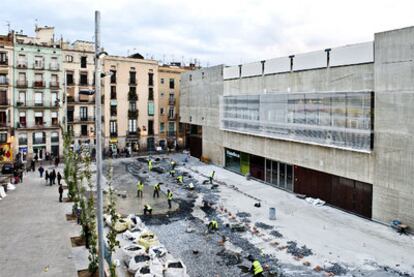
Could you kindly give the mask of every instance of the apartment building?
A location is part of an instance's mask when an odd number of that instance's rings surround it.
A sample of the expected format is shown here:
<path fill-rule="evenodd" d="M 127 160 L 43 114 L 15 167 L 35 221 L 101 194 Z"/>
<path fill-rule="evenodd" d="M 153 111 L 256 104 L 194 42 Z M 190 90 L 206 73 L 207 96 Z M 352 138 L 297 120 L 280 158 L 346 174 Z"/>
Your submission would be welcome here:
<path fill-rule="evenodd" d="M 105 148 L 109 148 L 114 151 L 127 148 L 132 151 L 145 150 L 154 151 L 158 143 L 159 118 L 158 109 L 158 63 L 153 60 L 146 60 L 139 53 L 128 57 L 112 56 L 105 57 L 103 66 L 104 72 L 109 73 L 103 80 L 104 102 L 104 126 Z"/>
<path fill-rule="evenodd" d="M 44 159 L 47 153 L 54 156 L 62 155 L 62 139 L 61 124 L 64 118 L 64 114 L 62 86 L 63 82 L 62 57 L 60 46 L 58 42 L 54 40 L 54 27 L 36 27 L 36 37 L 31 37 L 21 34 L 16 34 L 14 38 L 14 86 L 13 91 L 14 119 L 13 126 L 15 129 L 15 135 L 17 139 L 15 145 L 15 152 L 21 152 L 23 159 L 31 158 L 37 154 L 39 159 Z"/>
<path fill-rule="evenodd" d="M 413 141 L 414 131 L 414 80 L 408 72 L 414 71 L 412 46 L 414 42 L 414 26 L 375 34 L 374 41 L 338 47 L 228 67 L 218 66 L 185 73 L 181 77 L 181 91 L 180 104 L 181 122 L 187 124 L 186 139 L 192 155 L 208 157 L 215 163 L 241 174 L 249 174 L 253 177 L 277 188 L 325 200 L 328 204 L 361 216 L 386 223 L 396 218 L 409 225 L 414 226 L 414 190 L 413 181 L 414 147 Z"/>
<path fill-rule="evenodd" d="M 62 43 L 63 73 L 65 77 L 66 100 L 67 130 L 72 133 L 75 146 L 86 145 L 94 146 L 95 142 L 95 95 L 89 95 L 79 92 L 92 91 L 95 89 L 94 85 L 95 81 L 94 74 L 95 67 L 94 60 L 95 55 L 93 42 L 78 40 L 70 44 L 68 43 Z"/>
<path fill-rule="evenodd" d="M 158 97 L 159 119 L 159 146 L 164 149 L 166 148 L 173 149 L 183 146 L 183 134 L 184 136 L 182 125 L 179 124 L 179 110 L 180 88 L 180 77 L 182 73 L 192 69 L 191 67 L 185 67 L 178 63 L 174 63 L 170 65 L 161 65 L 158 69 Z"/>
<path fill-rule="evenodd" d="M 11 101 L 13 91 L 12 87 L 13 81 L 13 34 L 11 33 L 5 36 L 0 36 L 0 150 L 0 161 L 9 161 L 13 158 L 12 145 L 14 138 L 14 132 L 12 128 L 13 117 L 13 113 Z"/>

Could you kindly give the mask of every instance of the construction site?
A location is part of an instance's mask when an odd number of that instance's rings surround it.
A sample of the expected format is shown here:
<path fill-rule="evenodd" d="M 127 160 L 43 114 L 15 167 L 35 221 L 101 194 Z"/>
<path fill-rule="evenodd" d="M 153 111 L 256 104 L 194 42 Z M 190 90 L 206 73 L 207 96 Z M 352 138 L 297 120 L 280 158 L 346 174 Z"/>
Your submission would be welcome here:
<path fill-rule="evenodd" d="M 120 246 L 114 256 L 119 276 L 251 276 L 252 258 L 258 260 L 263 268 L 264 276 L 414 276 L 414 257 L 412 253 L 414 237 L 409 235 L 401 235 L 389 227 L 330 207 L 320 200 L 310 198 L 302 199 L 292 194 L 213 165 L 203 163 L 186 153 L 118 159 L 105 162 L 105 167 L 113 167 L 112 185 L 117 195 L 117 208 L 125 224 L 116 224 Z M 212 220 L 217 221 L 219 230 L 212 231 L 207 227 Z M 137 196 L 137 184 L 141 181 L 144 185 L 142 197 Z M 169 209 L 167 196 L 168 190 L 173 194 L 172 205 Z M 144 205 L 150 205 L 153 213 L 144 215 Z M 159 198 L 154 193 L 154 187 L 160 185 Z M 105 215 L 107 230 L 111 222 Z"/>

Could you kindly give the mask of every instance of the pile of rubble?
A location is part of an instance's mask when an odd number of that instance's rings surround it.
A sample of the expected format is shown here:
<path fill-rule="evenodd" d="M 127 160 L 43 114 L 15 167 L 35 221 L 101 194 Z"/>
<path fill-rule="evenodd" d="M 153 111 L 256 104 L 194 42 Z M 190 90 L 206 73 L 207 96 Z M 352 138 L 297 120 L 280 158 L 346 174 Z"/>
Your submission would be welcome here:
<path fill-rule="evenodd" d="M 130 215 L 126 217 L 120 217 L 112 227 L 111 220 L 111 216 L 106 214 L 104 217 L 106 225 L 110 228 L 114 228 L 118 233 L 122 233 L 122 238 L 124 241 L 121 251 L 121 258 L 129 273 L 136 277 L 160 277 L 164 276 L 175 277 L 186 277 L 188 276 L 186 267 L 181 260 L 173 257 L 169 252 L 164 245 L 160 243 L 155 233 L 151 232 L 145 225 L 137 215 Z"/>

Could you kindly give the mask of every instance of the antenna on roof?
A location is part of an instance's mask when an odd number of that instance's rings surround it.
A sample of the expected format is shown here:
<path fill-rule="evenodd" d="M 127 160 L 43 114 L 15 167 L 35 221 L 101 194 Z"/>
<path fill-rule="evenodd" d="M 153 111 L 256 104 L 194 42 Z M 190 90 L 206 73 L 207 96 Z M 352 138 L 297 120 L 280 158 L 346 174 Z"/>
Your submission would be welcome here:
<path fill-rule="evenodd" d="M 38 20 L 36 17 L 35 22 L 35 31 L 37 29 L 38 25 Z"/>
<path fill-rule="evenodd" d="M 6 21 L 7 24 L 6 25 L 8 28 L 8 32 L 9 34 L 11 30 L 11 26 L 10 21 Z"/>

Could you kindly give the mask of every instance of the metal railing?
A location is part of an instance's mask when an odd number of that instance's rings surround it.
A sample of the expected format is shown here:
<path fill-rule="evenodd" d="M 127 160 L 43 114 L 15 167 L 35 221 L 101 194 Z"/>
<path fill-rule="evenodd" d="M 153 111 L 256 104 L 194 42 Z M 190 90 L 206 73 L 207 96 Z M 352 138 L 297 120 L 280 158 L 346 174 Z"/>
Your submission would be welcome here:
<path fill-rule="evenodd" d="M 21 88 L 26 88 L 28 87 L 28 83 L 27 80 L 17 80 L 16 83 L 16 87 Z"/>
<path fill-rule="evenodd" d="M 10 105 L 10 99 L 0 99 L 0 106 L 5 106 Z"/>
<path fill-rule="evenodd" d="M 50 81 L 49 83 L 49 87 L 52 88 L 56 88 L 56 89 L 60 87 L 60 85 L 58 81 Z"/>
<path fill-rule="evenodd" d="M 60 104 L 53 101 L 44 101 L 40 102 L 32 101 L 24 101 L 26 102 L 17 101 L 16 104 L 17 107 L 33 108 L 37 107 L 44 108 L 59 108 L 60 106 Z"/>
<path fill-rule="evenodd" d="M 9 79 L 7 78 L 0 78 L 0 85 L 8 85 L 9 83 Z"/>
<path fill-rule="evenodd" d="M 0 65 L 8 65 L 8 59 L 7 58 L 3 60 L 0 60 Z"/>
<path fill-rule="evenodd" d="M 38 63 L 34 62 L 36 63 L 33 63 L 33 69 L 41 70 L 45 69 L 45 67 L 44 62 Z"/>
<path fill-rule="evenodd" d="M 45 88 L 46 86 L 44 81 L 34 81 L 32 85 L 34 88 Z"/>

